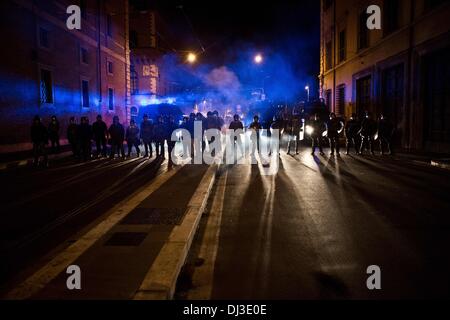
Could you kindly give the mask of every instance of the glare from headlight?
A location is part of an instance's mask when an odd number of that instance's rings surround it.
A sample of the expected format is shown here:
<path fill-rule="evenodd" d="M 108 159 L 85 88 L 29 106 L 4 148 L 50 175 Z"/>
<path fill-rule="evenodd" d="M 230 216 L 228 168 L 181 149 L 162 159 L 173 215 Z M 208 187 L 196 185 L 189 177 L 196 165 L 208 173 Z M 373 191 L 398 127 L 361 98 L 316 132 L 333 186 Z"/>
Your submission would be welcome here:
<path fill-rule="evenodd" d="M 306 132 L 308 135 L 312 135 L 313 131 L 314 133 L 314 128 L 310 126 L 306 126 Z"/>

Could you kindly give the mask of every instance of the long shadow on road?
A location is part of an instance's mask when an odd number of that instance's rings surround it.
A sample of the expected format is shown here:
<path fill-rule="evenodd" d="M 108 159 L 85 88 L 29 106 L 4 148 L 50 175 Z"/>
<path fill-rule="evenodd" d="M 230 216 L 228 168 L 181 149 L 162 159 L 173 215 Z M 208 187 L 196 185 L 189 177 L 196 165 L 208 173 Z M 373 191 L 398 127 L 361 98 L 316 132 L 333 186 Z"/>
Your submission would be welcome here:
<path fill-rule="evenodd" d="M 72 236 L 86 226 L 93 222 L 109 209 L 154 178 L 161 169 L 162 159 L 158 157 L 152 161 L 143 158 L 124 161 L 118 160 L 111 161 L 107 160 L 93 161 L 74 168 L 65 175 L 61 177 L 57 188 L 50 185 L 50 191 L 37 189 L 35 193 L 33 191 L 23 196 L 22 201 L 11 204 L 7 213 L 3 208 L 1 213 L 3 222 L 0 228 L 1 233 L 0 258 L 0 285 L 6 285 L 13 280 L 19 273 L 23 272 L 57 246 L 66 244 Z M 44 176 L 56 174 L 49 169 L 48 173 L 37 173 Z M 67 169 L 60 169 L 56 175 Z M 26 180 L 26 175 L 20 178 Z"/>

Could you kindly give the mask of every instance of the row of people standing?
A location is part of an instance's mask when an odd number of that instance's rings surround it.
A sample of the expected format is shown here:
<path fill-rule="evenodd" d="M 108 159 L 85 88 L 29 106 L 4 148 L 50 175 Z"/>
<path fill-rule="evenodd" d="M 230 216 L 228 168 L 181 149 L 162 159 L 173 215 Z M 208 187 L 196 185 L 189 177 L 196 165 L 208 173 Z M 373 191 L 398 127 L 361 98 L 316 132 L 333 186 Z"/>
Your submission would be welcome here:
<path fill-rule="evenodd" d="M 373 156 L 375 141 L 378 140 L 381 154 L 385 154 L 385 151 L 392 155 L 392 139 L 394 132 L 394 128 L 391 122 L 381 113 L 378 121 L 374 120 L 370 112 L 366 112 L 364 116 L 360 121 L 355 113 L 345 123 L 343 119 L 336 117 L 335 113 L 330 114 L 328 121 L 322 121 L 316 113 L 313 118 L 309 123 L 310 129 L 309 133 L 312 141 L 312 154 L 314 154 L 317 147 L 322 155 L 323 151 L 322 144 L 324 134 L 328 138 L 332 156 L 335 153 L 340 154 L 340 145 L 339 140 L 341 132 L 344 131 L 346 142 L 346 154 L 349 154 L 352 147 L 355 149 L 356 154 L 361 155 L 367 148 Z"/>
<path fill-rule="evenodd" d="M 172 145 L 170 138 L 172 131 L 176 128 L 173 116 L 158 116 L 156 124 L 145 114 L 142 122 L 139 127 L 134 119 L 131 120 L 129 125 L 126 129 L 120 122 L 118 116 L 114 116 L 112 125 L 108 128 L 102 118 L 99 114 L 96 121 L 90 127 L 86 117 L 82 117 L 80 125 L 76 126 L 72 117 L 68 130 L 69 141 L 71 145 L 75 155 L 80 155 L 85 160 L 90 157 L 92 141 L 94 141 L 96 148 L 96 157 L 102 156 L 107 157 L 107 144 L 109 141 L 110 149 L 109 157 L 114 159 L 116 152 L 119 157 L 125 158 L 125 140 L 127 145 L 127 156 L 130 157 L 134 147 L 138 158 L 141 154 L 140 146 L 142 142 L 145 152 L 144 157 L 153 157 L 153 142 L 156 147 L 156 156 L 164 156 L 165 153 L 164 144 L 167 140 L 170 150 Z"/>

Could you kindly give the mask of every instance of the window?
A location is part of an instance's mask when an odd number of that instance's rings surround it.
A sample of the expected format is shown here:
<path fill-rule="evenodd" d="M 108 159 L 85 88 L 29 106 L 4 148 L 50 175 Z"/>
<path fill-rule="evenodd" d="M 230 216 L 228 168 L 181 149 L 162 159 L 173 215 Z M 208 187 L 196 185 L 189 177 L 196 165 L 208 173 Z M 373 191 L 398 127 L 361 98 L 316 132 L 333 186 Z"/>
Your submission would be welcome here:
<path fill-rule="evenodd" d="M 88 54 L 88 50 L 85 48 L 81 47 L 80 52 L 81 62 L 85 64 L 88 64 L 89 63 Z"/>
<path fill-rule="evenodd" d="M 85 108 L 89 108 L 89 82 L 86 80 L 82 80 L 82 107 Z"/>
<path fill-rule="evenodd" d="M 450 1 L 448 0 L 426 0 L 425 3 L 425 12 L 427 12 L 446 2 Z"/>
<path fill-rule="evenodd" d="M 81 17 L 84 19 L 88 18 L 87 17 L 87 5 L 86 0 L 80 0 L 80 4 L 79 5 L 81 12 Z"/>
<path fill-rule="evenodd" d="M 404 76 L 404 67 L 402 63 L 391 67 L 382 71 L 381 78 L 381 110 L 384 114 L 396 128 L 395 143 L 399 145 L 402 142 L 403 128 L 397 126 L 403 118 Z"/>
<path fill-rule="evenodd" d="M 108 90 L 108 106 L 109 110 L 114 110 L 114 89 L 110 88 Z"/>
<path fill-rule="evenodd" d="M 360 50 L 368 47 L 369 45 L 369 30 L 367 27 L 367 21 L 368 17 L 367 13 L 364 11 L 360 14 L 359 18 L 359 22 L 358 43 L 358 49 Z"/>
<path fill-rule="evenodd" d="M 108 36 L 112 36 L 112 16 L 111 14 L 107 14 L 107 34 Z"/>
<path fill-rule="evenodd" d="M 41 104 L 49 103 L 53 103 L 53 95 L 52 76 L 51 71 L 43 69 L 41 69 L 40 76 L 40 100 Z"/>
<path fill-rule="evenodd" d="M 433 145 L 438 145 L 443 144 L 450 145 L 450 83 L 448 80 L 450 76 L 450 62 L 448 58 L 448 53 L 450 47 L 446 47 L 423 57 L 423 71 L 424 107 L 424 126 L 425 124 L 424 137 L 428 148 L 432 148 Z"/>
<path fill-rule="evenodd" d="M 384 28 L 383 28 L 385 36 L 397 30 L 399 26 L 399 1 L 397 0 L 385 0 L 384 5 Z"/>
<path fill-rule="evenodd" d="M 325 94 L 325 101 L 327 108 L 331 113 L 332 110 L 332 90 L 330 89 L 328 89 Z"/>
<path fill-rule="evenodd" d="M 323 4 L 324 11 L 326 11 L 332 6 L 333 2 L 333 0 L 324 0 L 324 6 Z"/>
<path fill-rule="evenodd" d="M 345 61 L 346 57 L 346 31 L 345 29 L 339 32 L 339 63 Z"/>
<path fill-rule="evenodd" d="M 39 31 L 39 42 L 40 46 L 45 48 L 49 48 L 49 39 L 48 30 L 44 29 L 45 28 L 40 28 Z"/>
<path fill-rule="evenodd" d="M 325 52 L 326 58 L 326 70 L 330 70 L 332 67 L 332 42 L 330 41 L 326 43 L 326 54 Z"/>
<path fill-rule="evenodd" d="M 136 31 L 135 30 L 131 30 L 130 33 L 130 48 L 136 48 L 138 45 L 138 36 Z"/>
<path fill-rule="evenodd" d="M 111 61 L 107 61 L 107 70 L 108 74 L 112 75 L 113 73 L 113 62 Z"/>
<path fill-rule="evenodd" d="M 341 116 L 345 115 L 345 85 L 343 84 L 337 87 L 336 104 L 336 110 L 335 110 L 337 115 Z"/>
<path fill-rule="evenodd" d="M 134 106 L 133 105 L 130 109 L 130 113 L 131 117 L 136 118 L 138 115 L 138 109 Z"/>
<path fill-rule="evenodd" d="M 371 76 L 368 76 L 357 80 L 356 85 L 356 105 L 357 113 L 361 116 L 366 111 L 371 111 Z"/>
<path fill-rule="evenodd" d="M 135 67 L 136 66 L 132 65 L 130 67 L 130 72 L 131 90 L 131 94 L 134 95 L 138 94 L 139 93 L 138 76 L 137 71 L 136 73 Z"/>

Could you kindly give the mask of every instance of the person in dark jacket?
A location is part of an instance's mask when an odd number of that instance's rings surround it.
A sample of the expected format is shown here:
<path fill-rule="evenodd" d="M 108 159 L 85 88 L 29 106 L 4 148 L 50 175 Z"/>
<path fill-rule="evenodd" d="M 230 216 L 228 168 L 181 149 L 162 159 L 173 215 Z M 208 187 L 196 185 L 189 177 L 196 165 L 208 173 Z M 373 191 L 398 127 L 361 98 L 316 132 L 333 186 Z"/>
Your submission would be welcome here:
<path fill-rule="evenodd" d="M 183 135 L 181 137 L 183 148 L 183 155 L 187 157 L 187 156 L 189 153 L 189 149 L 191 145 L 191 141 L 185 142 L 183 141 L 187 139 L 187 137 Z M 189 132 L 190 130 L 190 121 L 188 116 L 184 116 L 182 120 L 182 122 L 180 126 L 180 129 L 183 129 Z"/>
<path fill-rule="evenodd" d="M 372 119 L 370 112 L 366 112 L 365 118 L 362 120 L 361 124 L 361 128 L 359 133 L 361 137 L 360 155 L 361 154 L 363 154 L 364 149 L 368 146 L 372 155 L 374 155 L 374 137 L 376 133 L 377 126 L 376 122 Z"/>
<path fill-rule="evenodd" d="M 141 138 L 144 145 L 145 150 L 145 154 L 144 157 L 148 157 L 149 155 L 149 149 L 150 151 L 150 158 L 153 157 L 153 146 L 152 146 L 154 130 L 154 125 L 152 121 L 149 118 L 147 114 L 144 114 L 143 119 L 143 121 L 140 126 L 140 138 Z"/>
<path fill-rule="evenodd" d="M 171 114 L 168 119 L 168 121 L 165 127 L 165 138 L 167 141 L 168 149 L 169 165 L 173 165 L 172 158 L 172 152 L 176 144 L 176 141 L 172 141 L 172 133 L 176 130 L 178 129 L 178 125 L 176 124 L 175 119 Z"/>
<path fill-rule="evenodd" d="M 132 156 L 131 155 L 132 147 L 134 146 L 136 150 L 137 156 L 138 158 L 140 154 L 140 150 L 139 146 L 140 142 L 139 135 L 139 129 L 136 124 L 134 119 L 133 121 L 133 118 L 130 122 L 130 126 L 127 128 L 126 132 L 126 136 L 128 153 L 128 157 Z"/>
<path fill-rule="evenodd" d="M 197 151 L 198 150 L 195 150 L 196 154 L 199 153 L 203 155 L 203 153 L 206 147 L 205 136 L 204 134 L 207 127 L 207 121 L 205 117 L 204 117 L 202 113 L 198 112 L 196 115 L 194 123 L 194 128 L 195 126 L 195 124 L 200 125 L 201 125 L 201 137 L 198 137 L 198 138 L 194 136 L 194 139 L 196 139 L 200 138 L 202 140 L 196 142 L 195 145 L 199 144 L 201 149 Z"/>
<path fill-rule="evenodd" d="M 289 120 L 289 125 L 290 129 L 288 133 L 289 133 L 288 149 L 287 153 L 290 154 L 292 140 L 295 139 L 295 154 L 299 154 L 300 137 L 300 133 L 302 125 L 301 111 L 298 106 L 294 106 L 292 112 L 291 116 Z"/>
<path fill-rule="evenodd" d="M 125 136 L 125 132 L 124 127 L 120 124 L 118 116 L 114 116 L 113 119 L 113 124 L 109 127 L 108 132 L 110 136 L 111 146 L 111 152 L 110 157 L 112 160 L 115 156 L 116 151 L 120 157 L 125 158 L 125 153 L 123 144 Z"/>
<path fill-rule="evenodd" d="M 154 135 L 156 151 L 156 156 L 159 157 L 161 156 L 163 159 L 165 156 L 165 144 L 164 146 L 165 138 L 165 131 L 166 127 L 164 121 L 163 115 L 159 115 L 157 121 L 157 122 L 154 127 Z"/>
<path fill-rule="evenodd" d="M 94 140 L 96 144 L 96 157 L 100 157 L 100 153 L 103 157 L 106 157 L 106 153 L 107 135 L 108 132 L 106 123 L 102 120 L 102 116 L 98 115 L 96 119 L 96 122 L 92 125 L 93 137 Z"/>
<path fill-rule="evenodd" d="M 33 154 L 34 158 L 33 165 L 38 166 L 41 155 L 44 159 L 44 166 L 48 166 L 48 158 L 46 148 L 48 144 L 48 131 L 46 127 L 42 123 L 40 118 L 37 114 L 33 120 L 30 132 L 32 144 L 33 144 Z"/>
<path fill-rule="evenodd" d="M 255 155 L 255 151 L 257 150 L 259 154 L 260 152 L 260 132 L 263 127 L 259 121 L 259 118 L 256 114 L 253 119 L 253 121 L 248 128 L 253 131 L 252 132 L 250 137 L 252 145 L 251 156 L 254 157 Z"/>
<path fill-rule="evenodd" d="M 394 132 L 394 127 L 384 114 L 380 114 L 380 119 L 378 123 L 378 137 L 380 145 L 380 150 L 382 155 L 384 155 L 384 145 L 385 147 L 386 145 L 389 156 L 393 154 L 392 145 L 391 146 L 392 139 Z"/>
<path fill-rule="evenodd" d="M 48 126 L 48 136 L 51 144 L 51 148 L 53 154 L 54 153 L 60 152 L 60 126 L 59 122 L 56 117 L 56 116 L 53 115 L 50 122 Z"/>
<path fill-rule="evenodd" d="M 67 136 L 69 144 L 70 144 L 73 155 L 75 158 L 78 157 L 79 153 L 78 140 L 78 136 L 77 129 L 78 127 L 75 121 L 75 117 L 70 117 L 69 122 L 69 124 L 67 128 Z"/>
<path fill-rule="evenodd" d="M 307 130 L 309 133 L 312 140 L 312 150 L 311 155 L 315 154 L 316 147 L 319 147 L 320 155 L 324 155 L 323 149 L 322 146 L 322 138 L 323 134 L 326 129 L 325 122 L 320 119 L 318 114 L 315 114 L 308 127 Z"/>
<path fill-rule="evenodd" d="M 352 143 L 357 155 L 359 154 L 359 145 L 358 132 L 360 129 L 360 124 L 357 118 L 357 117 L 356 113 L 353 113 L 350 118 L 346 123 L 345 127 L 346 147 L 346 154 L 348 155 L 350 152 L 350 148 Z"/>
<path fill-rule="evenodd" d="M 81 117 L 80 125 L 78 127 L 78 131 L 77 129 L 78 135 L 80 148 L 82 159 L 83 161 L 87 161 L 91 158 L 92 138 L 92 127 L 89 123 L 89 121 L 87 117 Z"/>
<path fill-rule="evenodd" d="M 244 128 L 243 124 L 240 120 L 240 116 L 237 114 L 235 114 L 232 121 L 229 126 L 229 129 L 234 131 L 234 139 L 233 143 L 237 145 L 242 156 L 243 154 L 244 156 L 244 151 L 242 147 L 243 146 L 242 143 L 241 134 L 237 134 L 236 130 L 242 130 L 243 132 Z M 234 148 L 233 146 L 233 150 L 235 150 Z"/>
<path fill-rule="evenodd" d="M 334 155 L 335 150 L 338 156 L 340 153 L 339 135 L 342 131 L 344 129 L 344 125 L 341 119 L 337 118 L 335 114 L 336 113 L 330 113 L 329 120 L 327 123 L 327 136 L 329 140 L 331 151 L 331 155 Z"/>

